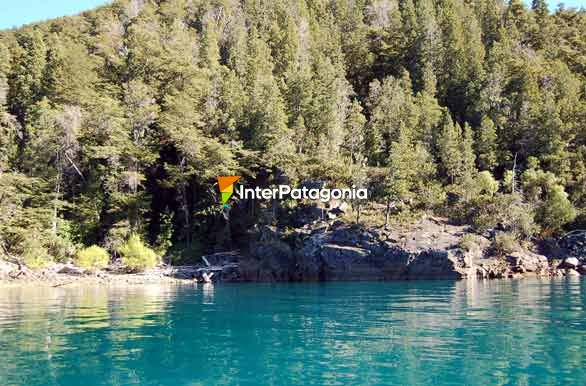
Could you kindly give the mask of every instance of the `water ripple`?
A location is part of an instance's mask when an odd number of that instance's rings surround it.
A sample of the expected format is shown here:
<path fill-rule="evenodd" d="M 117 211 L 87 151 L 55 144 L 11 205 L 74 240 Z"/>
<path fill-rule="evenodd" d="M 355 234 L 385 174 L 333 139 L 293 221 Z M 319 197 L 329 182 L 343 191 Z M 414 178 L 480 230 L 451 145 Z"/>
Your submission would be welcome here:
<path fill-rule="evenodd" d="M 586 366 L 586 299 L 585 280 L 541 280 L 514 281 L 414 282 L 372 283 L 252 284 L 189 287 L 153 286 L 118 288 L 6 288 L 0 294 L 0 385 L 138 385 L 279 384 L 366 385 L 370 384 L 473 385 L 583 384 L 582 371 Z"/>

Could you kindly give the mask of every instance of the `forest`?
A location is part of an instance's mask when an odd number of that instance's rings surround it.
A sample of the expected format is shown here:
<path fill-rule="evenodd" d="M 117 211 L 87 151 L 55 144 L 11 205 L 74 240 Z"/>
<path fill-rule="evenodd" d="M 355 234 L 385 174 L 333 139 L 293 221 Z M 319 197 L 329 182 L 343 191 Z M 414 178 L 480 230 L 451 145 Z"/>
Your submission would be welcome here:
<path fill-rule="evenodd" d="M 89 247 L 114 256 L 142 242 L 150 260 L 157 256 L 171 262 L 190 261 L 207 252 L 237 247 L 256 223 L 281 221 L 278 216 L 267 220 L 262 207 L 292 207 L 296 203 L 232 202 L 232 208 L 221 208 L 216 176 L 239 175 L 247 186 L 269 186 L 285 181 L 294 186 L 307 181 L 321 181 L 332 187 L 368 187 L 369 200 L 351 203 L 353 208 L 380 206 L 392 216 L 415 216 L 420 213 L 435 213 L 480 232 L 499 227 L 518 243 L 556 237 L 567 231 L 586 227 L 586 11 L 560 7 L 550 10 L 544 0 L 535 0 L 529 5 L 517 0 L 188 0 L 121 0 L 85 13 L 0 32 L 0 258 L 17 259 L 32 267 L 68 259 Z"/>

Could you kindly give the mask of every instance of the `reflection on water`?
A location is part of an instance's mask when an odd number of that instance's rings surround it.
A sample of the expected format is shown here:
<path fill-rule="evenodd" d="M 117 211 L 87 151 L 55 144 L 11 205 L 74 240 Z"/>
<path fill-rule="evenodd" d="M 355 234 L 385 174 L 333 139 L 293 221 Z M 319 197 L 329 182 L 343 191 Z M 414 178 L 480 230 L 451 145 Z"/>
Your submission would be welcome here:
<path fill-rule="evenodd" d="M 118 288 L 0 288 L 0 385 L 89 385 L 330 384 L 471 384 L 475 385 L 584 384 L 582 372 L 586 365 L 583 354 L 586 349 L 586 281 L 575 278 L 550 280 L 362 283 L 201 285 L 197 287 L 157 286 Z"/>

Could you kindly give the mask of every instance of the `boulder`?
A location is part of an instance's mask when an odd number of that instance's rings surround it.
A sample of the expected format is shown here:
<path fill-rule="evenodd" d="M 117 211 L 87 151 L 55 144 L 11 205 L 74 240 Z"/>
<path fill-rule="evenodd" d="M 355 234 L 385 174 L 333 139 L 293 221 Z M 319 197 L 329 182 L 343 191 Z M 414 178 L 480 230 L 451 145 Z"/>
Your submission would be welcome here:
<path fill-rule="evenodd" d="M 270 242 L 274 241 L 279 240 L 279 235 L 280 237 L 278 230 L 273 226 L 263 225 L 260 229 L 260 234 L 259 238 L 261 242 Z"/>
<path fill-rule="evenodd" d="M 582 230 L 575 230 L 567 234 L 559 240 L 559 245 L 566 250 L 568 256 L 574 257 L 583 262 L 586 262 L 586 231 Z"/>
<path fill-rule="evenodd" d="M 274 241 L 255 244 L 254 252 L 249 259 L 243 259 L 240 269 L 243 280 L 264 281 L 288 281 L 292 279 L 291 275 L 294 271 L 295 265 L 295 261 L 290 246 L 284 242 L 280 241 Z"/>
<path fill-rule="evenodd" d="M 580 276 L 580 273 L 573 269 L 566 269 L 566 276 Z"/>
<path fill-rule="evenodd" d="M 576 268 L 580 265 L 580 263 L 578 259 L 574 257 L 569 257 L 565 259 L 564 260 L 561 265 L 561 268 L 575 269 Z"/>
<path fill-rule="evenodd" d="M 0 260 L 0 279 L 4 279 L 9 278 L 11 272 L 18 271 L 18 266 L 15 264 L 2 260 Z"/>
<path fill-rule="evenodd" d="M 458 264 L 459 257 L 456 254 L 446 250 L 438 250 L 430 249 L 419 253 L 413 256 L 406 268 L 406 274 L 407 278 L 416 279 L 458 279 L 466 276 L 465 271 L 458 269 L 463 267 Z"/>
<path fill-rule="evenodd" d="M 325 244 L 321 249 L 320 253 L 321 277 L 322 280 L 374 280 L 382 278 L 382 272 L 374 266 L 368 258 L 371 254 L 369 250 L 357 247 L 333 244 Z"/>
<path fill-rule="evenodd" d="M 352 229 L 347 227 L 343 228 L 339 228 L 332 232 L 330 236 L 331 242 L 336 244 L 349 246 L 358 244 L 360 240 L 360 236 L 359 233 Z"/>
<path fill-rule="evenodd" d="M 57 273 L 61 274 L 78 275 L 83 275 L 86 271 L 85 269 L 75 266 L 71 264 L 66 264 L 57 271 Z"/>
<path fill-rule="evenodd" d="M 586 265 L 582 265 L 578 267 L 577 270 L 580 274 L 585 275 L 586 275 Z"/>
<path fill-rule="evenodd" d="M 537 254 L 527 251 L 516 251 L 506 256 L 507 260 L 510 264 L 513 271 L 521 273 L 528 272 L 545 272 L 548 267 L 548 261 L 546 257 L 542 255 Z"/>

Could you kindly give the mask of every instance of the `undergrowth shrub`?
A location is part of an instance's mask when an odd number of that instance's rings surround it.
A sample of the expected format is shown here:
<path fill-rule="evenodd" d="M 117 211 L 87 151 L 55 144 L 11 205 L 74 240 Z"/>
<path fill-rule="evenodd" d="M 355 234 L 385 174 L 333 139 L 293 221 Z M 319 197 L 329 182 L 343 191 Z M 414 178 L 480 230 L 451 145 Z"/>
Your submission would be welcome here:
<path fill-rule="evenodd" d="M 90 269 L 99 269 L 105 267 L 108 263 L 110 258 L 108 253 L 105 249 L 100 247 L 96 245 L 92 245 L 77 252 L 75 260 L 76 264 L 83 268 Z"/>
<path fill-rule="evenodd" d="M 122 258 L 122 262 L 129 270 L 134 272 L 141 271 L 154 267 L 160 260 L 154 250 L 145 245 L 139 236 L 134 234 L 129 237 L 128 241 L 119 247 L 118 251 Z"/>
<path fill-rule="evenodd" d="M 53 261 L 47 249 L 43 244 L 42 241 L 37 238 L 29 238 L 24 241 L 23 245 L 22 254 L 22 260 L 27 267 L 32 268 L 42 268 L 48 265 Z"/>
<path fill-rule="evenodd" d="M 498 255 L 505 255 L 519 250 L 520 248 L 519 240 L 517 238 L 513 233 L 501 233 L 496 236 L 493 242 L 493 246 L 495 251 Z"/>

